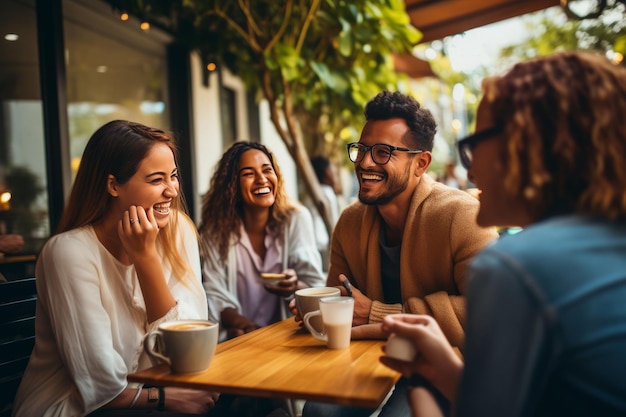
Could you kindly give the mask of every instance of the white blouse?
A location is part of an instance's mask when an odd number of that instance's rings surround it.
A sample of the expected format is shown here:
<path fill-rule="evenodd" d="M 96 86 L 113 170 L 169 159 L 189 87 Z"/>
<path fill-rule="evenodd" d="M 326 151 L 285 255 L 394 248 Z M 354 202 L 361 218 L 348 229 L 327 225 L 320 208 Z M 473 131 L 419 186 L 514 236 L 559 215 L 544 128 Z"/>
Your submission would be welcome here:
<path fill-rule="evenodd" d="M 181 280 L 174 277 L 168 265 L 164 263 L 163 270 L 168 286 L 177 303 L 164 317 L 148 325 L 145 305 L 134 266 L 124 265 L 114 258 L 100 242 L 90 225 L 53 236 L 42 249 L 36 268 L 37 287 L 36 332 L 35 345 L 13 405 L 14 416 L 84 416 L 110 402 L 127 387 L 127 374 L 150 366 L 151 362 L 144 352 L 142 343 L 144 335 L 164 321 L 175 319 L 208 319 L 206 295 L 201 283 L 200 261 L 197 240 L 191 221 L 179 213 L 177 247 L 193 271 Z"/>

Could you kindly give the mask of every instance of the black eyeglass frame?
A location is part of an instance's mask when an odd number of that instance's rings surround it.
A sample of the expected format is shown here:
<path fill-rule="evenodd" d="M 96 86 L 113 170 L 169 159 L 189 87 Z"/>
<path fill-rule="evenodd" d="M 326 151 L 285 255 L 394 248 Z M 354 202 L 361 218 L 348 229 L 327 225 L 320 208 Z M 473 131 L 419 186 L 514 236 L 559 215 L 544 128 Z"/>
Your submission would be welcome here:
<path fill-rule="evenodd" d="M 366 154 L 369 152 L 371 153 L 372 159 L 377 165 L 384 165 L 389 162 L 394 151 L 398 151 L 405 152 L 413 154 L 417 154 L 425 152 L 424 150 L 411 149 L 402 147 L 398 147 L 382 143 L 378 143 L 371 146 L 367 146 L 359 142 L 353 142 L 346 145 L 347 150 L 349 159 L 354 163 L 358 163 L 362 161 Z M 373 148 L 377 146 L 383 146 L 389 149 L 389 155 L 387 159 L 384 163 L 381 163 L 374 158 Z M 357 153 L 357 157 L 354 161 L 350 155 L 350 148 L 360 148 L 365 150 L 362 153 L 360 158 L 358 158 L 359 153 Z"/>
<path fill-rule="evenodd" d="M 502 128 L 496 126 L 488 128 L 467 136 L 461 139 L 457 143 L 457 147 L 461 164 L 466 169 L 470 169 L 472 162 L 472 150 L 475 146 L 479 142 L 489 138 L 502 132 Z"/>

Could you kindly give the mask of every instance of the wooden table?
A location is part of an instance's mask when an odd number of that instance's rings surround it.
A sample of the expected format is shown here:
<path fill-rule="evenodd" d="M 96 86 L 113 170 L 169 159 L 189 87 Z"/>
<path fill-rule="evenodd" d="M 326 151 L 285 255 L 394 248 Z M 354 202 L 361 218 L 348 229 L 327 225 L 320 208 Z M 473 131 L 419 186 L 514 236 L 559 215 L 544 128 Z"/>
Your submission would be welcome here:
<path fill-rule="evenodd" d="M 36 259 L 36 255 L 32 254 L 20 255 L 13 255 L 4 254 L 0 255 L 0 264 L 22 263 L 27 262 L 35 262 L 37 258 Z"/>
<path fill-rule="evenodd" d="M 167 365 L 161 365 L 128 375 L 128 380 L 147 384 L 206 389 L 226 393 L 264 397 L 312 400 L 352 406 L 375 408 L 381 403 L 401 375 L 379 363 L 384 340 L 352 340 L 349 349 L 331 350 L 315 339 L 296 323 L 293 317 L 219 344 L 214 357 L 207 371 L 198 374 L 188 375 L 171 374 Z"/>

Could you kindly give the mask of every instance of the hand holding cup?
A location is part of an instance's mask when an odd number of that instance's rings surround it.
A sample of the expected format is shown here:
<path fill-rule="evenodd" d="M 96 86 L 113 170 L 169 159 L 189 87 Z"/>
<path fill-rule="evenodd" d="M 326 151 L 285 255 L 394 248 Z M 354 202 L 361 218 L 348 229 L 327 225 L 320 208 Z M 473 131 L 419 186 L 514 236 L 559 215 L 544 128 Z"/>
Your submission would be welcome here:
<path fill-rule="evenodd" d="M 391 333 L 388 338 L 385 347 L 385 354 L 390 357 L 403 361 L 408 362 L 412 362 L 414 359 L 417 352 L 414 343 L 410 339 L 400 336 L 395 333 Z"/>
<path fill-rule="evenodd" d="M 293 269 L 287 269 L 280 273 L 261 273 L 261 278 L 264 284 L 265 290 L 281 297 L 288 297 L 294 294 L 298 287 L 298 279 L 296 271 Z"/>
<path fill-rule="evenodd" d="M 386 335 L 396 334 L 412 343 L 417 352 L 411 361 L 402 360 L 389 356 L 383 356 L 379 359 L 383 364 L 402 373 L 405 377 L 410 377 L 414 374 L 419 374 L 435 386 L 448 398 L 452 398 L 457 389 L 463 367 L 463 363 L 447 340 L 441 329 L 433 317 L 425 315 L 409 314 L 394 314 L 384 317 L 382 329 Z"/>

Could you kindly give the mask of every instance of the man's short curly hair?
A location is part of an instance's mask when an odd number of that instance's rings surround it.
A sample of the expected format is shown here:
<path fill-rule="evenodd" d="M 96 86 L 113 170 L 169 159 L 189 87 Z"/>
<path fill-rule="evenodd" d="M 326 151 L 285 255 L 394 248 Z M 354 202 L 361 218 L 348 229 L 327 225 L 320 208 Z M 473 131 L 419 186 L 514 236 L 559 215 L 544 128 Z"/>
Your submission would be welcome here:
<path fill-rule="evenodd" d="M 386 120 L 394 118 L 401 118 L 405 120 L 409 128 L 409 132 L 404 138 L 411 147 L 432 152 L 435 133 L 437 127 L 434 118 L 429 110 L 422 108 L 419 102 L 413 97 L 397 92 L 383 91 L 368 102 L 365 108 L 365 116 L 367 121 L 376 120 Z"/>

